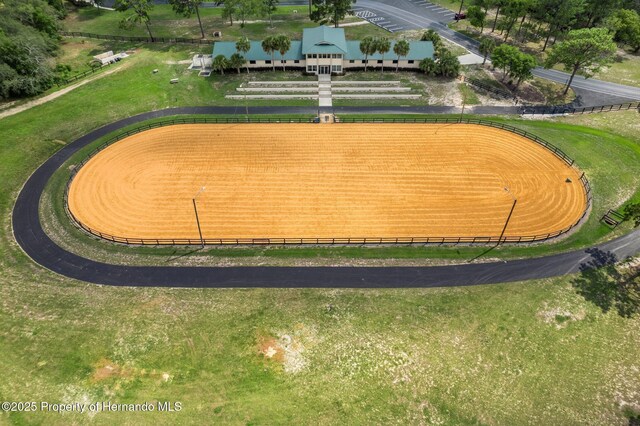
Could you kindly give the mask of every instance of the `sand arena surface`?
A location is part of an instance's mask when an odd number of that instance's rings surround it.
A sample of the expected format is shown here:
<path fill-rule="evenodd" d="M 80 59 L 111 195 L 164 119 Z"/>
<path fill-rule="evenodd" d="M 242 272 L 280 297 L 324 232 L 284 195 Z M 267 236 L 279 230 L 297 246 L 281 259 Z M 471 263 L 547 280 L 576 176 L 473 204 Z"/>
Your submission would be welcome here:
<path fill-rule="evenodd" d="M 583 213 L 587 201 L 577 171 L 536 143 L 510 132 L 478 125 L 458 124 L 214 124 L 168 126 L 143 132 L 114 143 L 89 161 L 76 175 L 69 190 L 69 208 L 79 221 L 95 230 L 118 237 L 141 238 L 199 238 L 192 201 L 195 194 L 204 238 L 363 238 L 499 236 L 515 197 L 519 200 L 504 236 L 533 236 L 559 231 L 575 223 Z"/>

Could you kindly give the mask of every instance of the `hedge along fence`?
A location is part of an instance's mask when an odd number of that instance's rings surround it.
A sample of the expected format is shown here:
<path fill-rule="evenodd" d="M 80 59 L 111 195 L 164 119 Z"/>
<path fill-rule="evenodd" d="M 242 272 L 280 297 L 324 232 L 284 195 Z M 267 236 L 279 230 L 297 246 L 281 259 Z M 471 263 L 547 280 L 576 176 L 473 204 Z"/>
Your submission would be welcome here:
<path fill-rule="evenodd" d="M 90 159 L 112 144 L 129 136 L 152 129 L 167 126 L 183 124 L 250 123 L 312 123 L 314 119 L 294 118 L 289 119 L 261 118 L 179 118 L 147 124 L 121 133 L 109 139 L 94 150 L 77 165 L 73 169 L 63 194 L 65 210 L 76 226 L 94 236 L 116 243 L 131 245 L 295 245 L 311 244 L 320 245 L 345 244 L 473 244 L 528 243 L 546 241 L 567 233 L 580 224 L 586 217 L 592 202 L 592 194 L 589 182 L 583 171 L 579 176 L 587 201 L 585 208 L 580 218 L 573 224 L 561 230 L 546 234 L 527 236 L 501 236 L 445 237 L 419 237 L 379 238 L 373 237 L 335 238 L 222 238 L 184 239 L 177 238 L 167 239 L 137 238 L 114 236 L 91 228 L 76 218 L 68 207 L 68 195 L 70 186 L 78 172 Z M 561 150 L 538 136 L 509 125 L 480 119 L 424 118 L 398 118 L 376 119 L 343 118 L 338 123 L 411 123 L 476 124 L 506 130 L 525 137 L 546 148 L 569 166 L 579 171 L 574 161 Z"/>
<path fill-rule="evenodd" d="M 59 34 L 64 37 L 74 37 L 91 38 L 103 40 L 118 41 L 143 42 L 148 43 L 159 43 L 182 44 L 213 45 L 214 41 L 206 39 L 196 39 L 173 37 L 141 37 L 131 36 L 105 35 L 82 32 L 74 32 L 60 31 Z"/>

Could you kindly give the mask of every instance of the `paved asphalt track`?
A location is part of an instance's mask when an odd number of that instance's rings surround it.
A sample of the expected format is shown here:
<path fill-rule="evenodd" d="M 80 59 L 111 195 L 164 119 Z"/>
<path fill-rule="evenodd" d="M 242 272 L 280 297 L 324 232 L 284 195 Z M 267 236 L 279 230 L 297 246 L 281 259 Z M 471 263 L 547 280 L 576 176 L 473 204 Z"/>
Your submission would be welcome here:
<path fill-rule="evenodd" d="M 224 107 L 183 107 L 145 113 L 115 122 L 100 128 L 67 145 L 51 157 L 32 174 L 20 192 L 12 214 L 12 224 L 15 238 L 24 251 L 37 263 L 61 275 L 92 283 L 117 286 L 209 287 L 237 288 L 260 287 L 289 288 L 297 287 L 338 288 L 392 288 L 462 286 L 519 281 L 555 276 L 577 272 L 582 264 L 589 261 L 592 255 L 585 251 L 577 251 L 537 258 L 500 262 L 428 267 L 163 267 L 111 265 L 87 259 L 67 251 L 56 245 L 43 230 L 39 220 L 38 207 L 42 193 L 51 176 L 70 156 L 94 140 L 126 126 L 149 119 L 182 114 L 244 114 L 244 108 Z M 613 253 L 618 260 L 640 252 L 640 229 L 625 236 L 598 246 L 600 250 Z M 316 109 L 263 107 L 252 109 L 251 113 L 307 113 Z"/>

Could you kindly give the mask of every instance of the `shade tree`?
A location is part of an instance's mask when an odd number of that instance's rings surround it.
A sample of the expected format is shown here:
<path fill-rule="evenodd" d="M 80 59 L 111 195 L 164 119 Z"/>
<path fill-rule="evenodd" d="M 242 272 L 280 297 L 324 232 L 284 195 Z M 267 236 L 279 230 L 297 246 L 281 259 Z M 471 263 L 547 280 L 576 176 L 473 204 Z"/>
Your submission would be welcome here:
<path fill-rule="evenodd" d="M 581 71 L 587 78 L 591 76 L 603 66 L 613 61 L 616 50 L 616 46 L 611 33 L 605 28 L 590 28 L 570 31 L 565 39 L 554 46 L 545 63 L 545 67 L 549 68 L 557 64 L 563 64 L 566 71 L 571 72 L 571 75 L 565 87 L 564 94 L 567 93 L 577 72 Z"/>
<path fill-rule="evenodd" d="M 149 14 L 154 5 L 152 0 L 115 0 L 114 9 L 120 12 L 126 12 L 131 11 L 133 13 L 122 18 L 119 24 L 121 28 L 126 29 L 130 28 L 136 24 L 144 23 L 149 34 L 150 39 L 154 42 L 154 38 L 151 32 L 150 25 L 150 18 Z"/>
<path fill-rule="evenodd" d="M 169 0 L 169 4 L 170 4 L 175 13 L 183 16 L 187 18 L 191 17 L 194 13 L 196 14 L 200 29 L 202 38 L 205 38 L 203 27 L 199 11 L 199 7 L 203 0 Z"/>

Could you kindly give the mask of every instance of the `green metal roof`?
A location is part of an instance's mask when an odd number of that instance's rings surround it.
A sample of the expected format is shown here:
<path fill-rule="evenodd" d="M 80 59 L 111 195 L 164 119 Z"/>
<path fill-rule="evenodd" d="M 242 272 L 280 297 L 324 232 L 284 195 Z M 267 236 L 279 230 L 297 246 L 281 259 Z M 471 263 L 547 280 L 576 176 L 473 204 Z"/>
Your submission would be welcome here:
<path fill-rule="evenodd" d="M 345 41 L 343 29 L 324 26 L 313 28 L 304 28 L 303 33 L 303 41 L 292 40 L 290 50 L 284 54 L 284 60 L 305 60 L 305 54 L 322 53 L 336 53 L 343 54 L 345 60 L 364 60 L 364 56 L 359 49 L 360 41 L 355 40 Z M 425 58 L 433 58 L 434 54 L 433 42 L 429 41 L 409 41 L 410 48 L 409 53 L 403 60 L 421 60 Z M 248 60 L 271 60 L 271 55 L 266 53 L 263 49 L 260 41 L 250 41 L 250 51 L 243 55 Z M 229 41 L 219 41 L 214 43 L 212 57 L 222 55 L 228 58 L 236 52 L 235 42 Z M 394 59 L 398 56 L 392 51 L 396 41 L 391 41 L 390 51 L 385 54 L 385 59 Z M 372 60 L 382 59 L 382 55 L 376 53 L 367 57 Z M 275 52 L 274 59 L 281 60 L 279 52 Z"/>
<path fill-rule="evenodd" d="M 260 41 L 250 41 L 250 50 L 243 55 L 246 60 L 271 60 L 271 55 L 264 51 Z M 232 54 L 237 53 L 235 42 L 227 41 L 217 41 L 214 45 L 212 55 L 213 58 L 219 55 L 224 55 L 228 60 Z M 302 41 L 292 40 L 290 49 L 285 53 L 284 58 L 286 60 L 303 60 L 304 58 L 301 52 Z M 280 60 L 281 58 L 280 53 L 276 51 L 274 54 L 274 60 Z"/>
<path fill-rule="evenodd" d="M 343 28 L 328 27 L 323 25 L 323 26 L 312 28 L 303 28 L 302 49 L 302 55 L 317 53 L 338 53 L 347 54 L 347 45 Z"/>
<path fill-rule="evenodd" d="M 434 53 L 433 43 L 430 41 L 409 41 L 410 49 L 408 55 L 405 57 L 401 57 L 402 60 L 421 60 L 425 58 L 429 58 L 433 59 Z M 365 56 L 359 49 L 360 41 L 350 41 L 347 41 L 348 52 L 344 59 L 351 60 L 364 60 Z M 385 60 L 390 59 L 397 59 L 397 55 L 392 51 L 396 41 L 391 41 L 390 51 L 385 54 Z M 367 56 L 369 60 L 374 60 L 382 59 L 382 55 L 379 53 Z"/>

